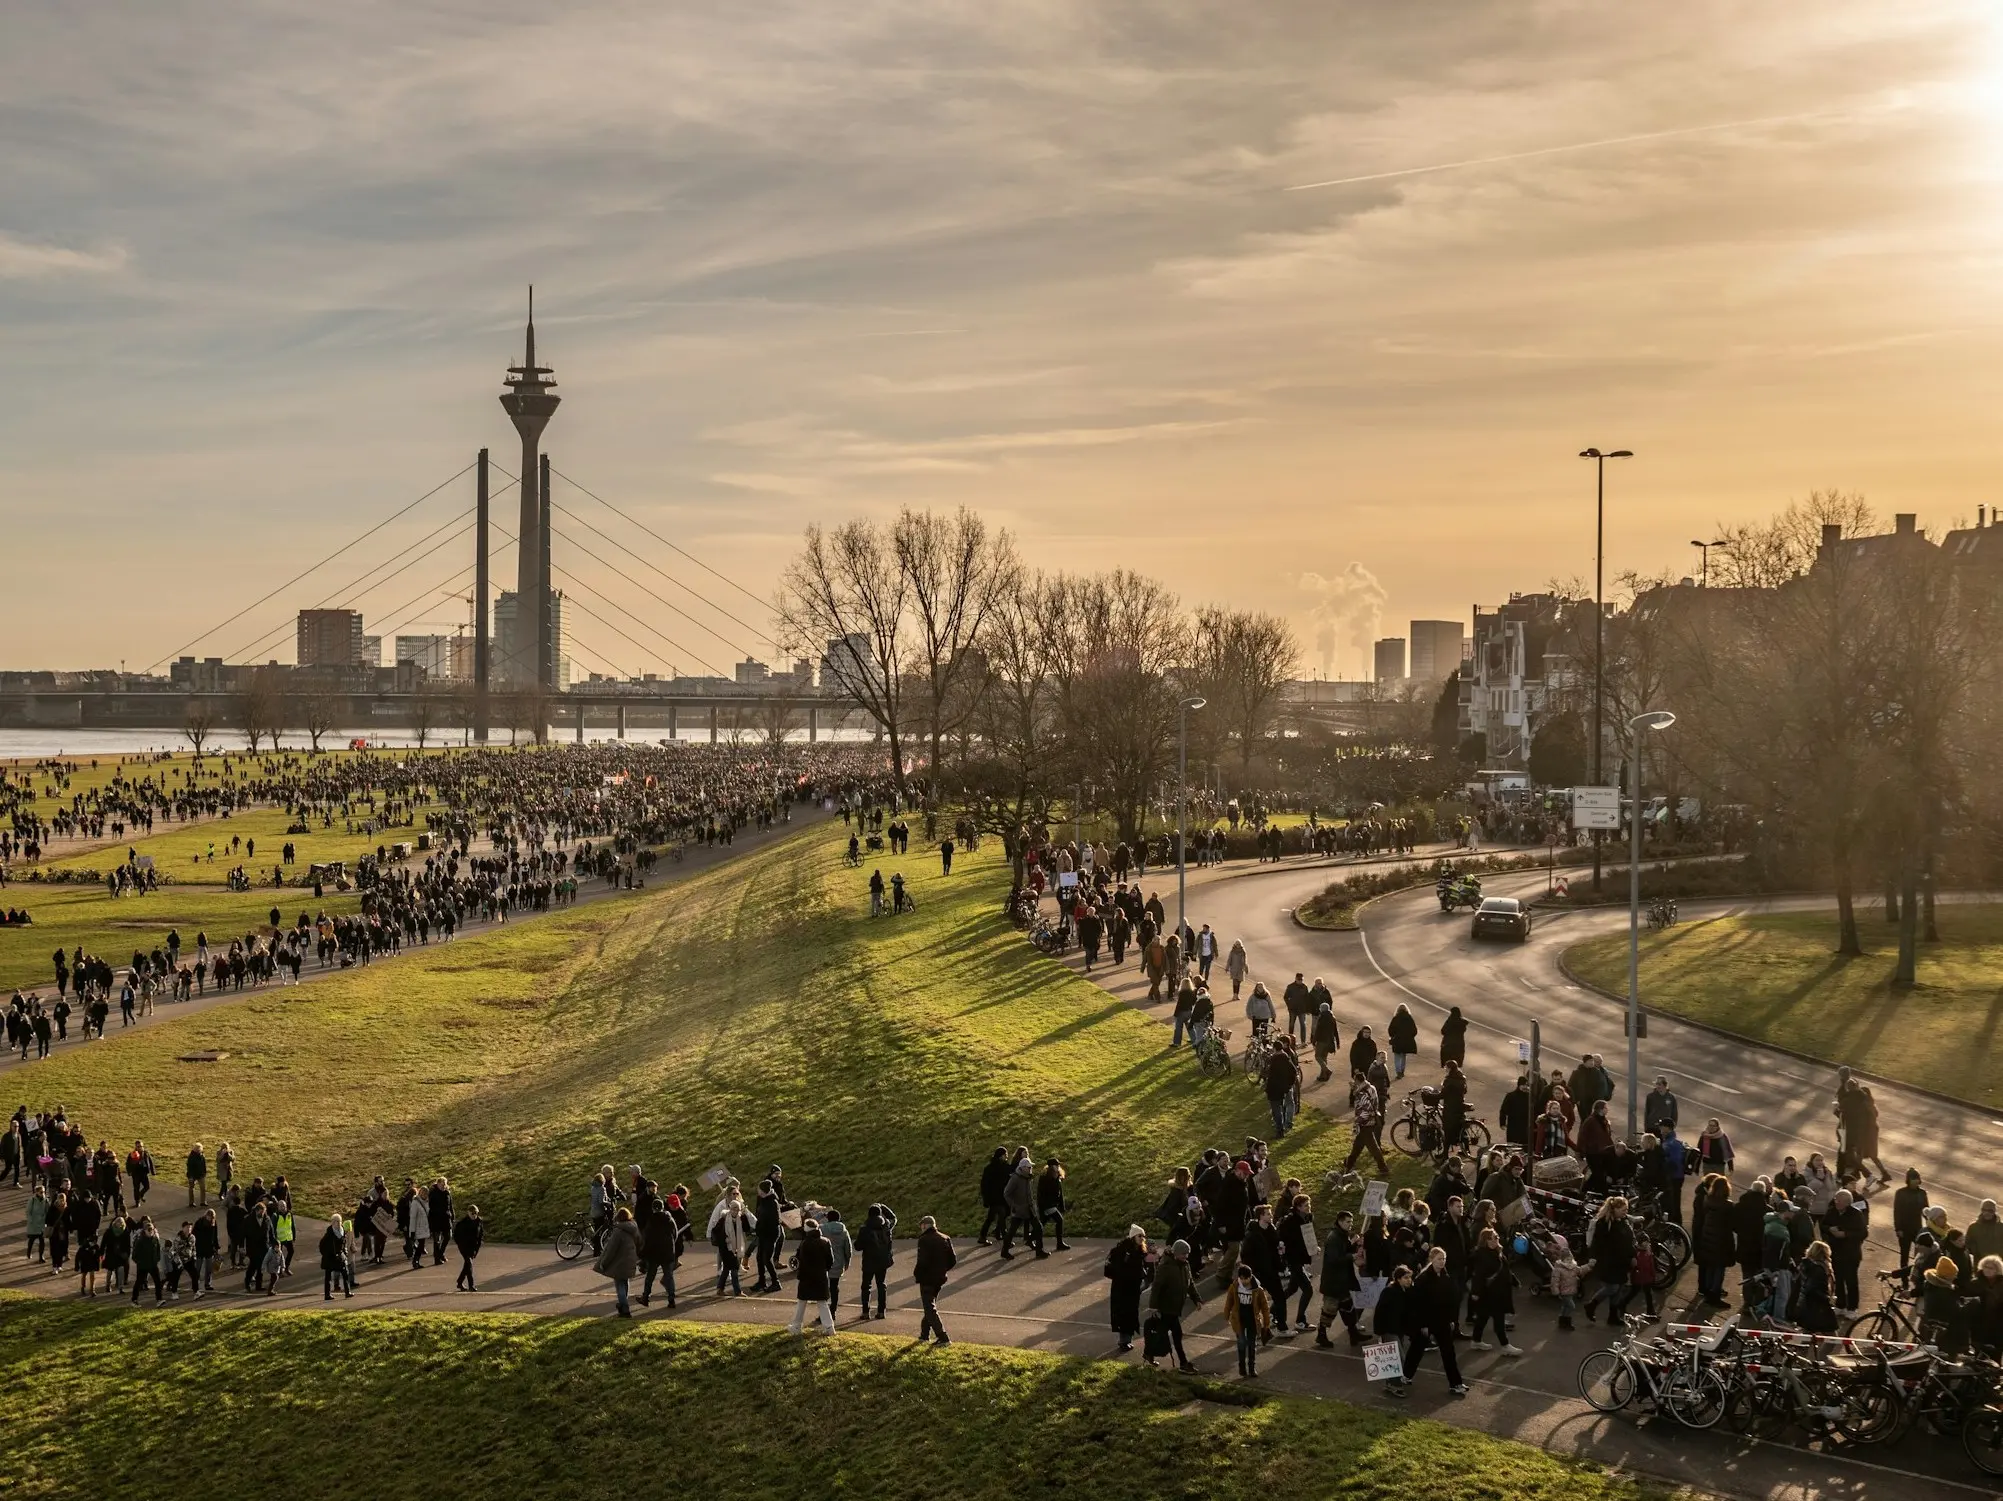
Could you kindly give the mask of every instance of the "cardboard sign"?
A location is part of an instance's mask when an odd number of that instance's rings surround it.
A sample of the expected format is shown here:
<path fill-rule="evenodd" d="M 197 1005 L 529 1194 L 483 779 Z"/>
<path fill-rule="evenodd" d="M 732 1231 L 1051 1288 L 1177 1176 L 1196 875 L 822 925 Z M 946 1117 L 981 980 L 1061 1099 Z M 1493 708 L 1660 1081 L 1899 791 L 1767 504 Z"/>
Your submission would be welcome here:
<path fill-rule="evenodd" d="M 699 1178 L 700 1185 L 706 1190 L 714 1191 L 721 1187 L 731 1175 L 726 1165 L 719 1163 L 706 1170 Z"/>
<path fill-rule="evenodd" d="M 1388 1197 L 1389 1187 L 1388 1182 L 1373 1179 L 1366 1187 L 1360 1207 L 1360 1216 L 1365 1219 L 1382 1214 Z"/>
<path fill-rule="evenodd" d="M 1365 1346 L 1363 1350 L 1366 1378 L 1370 1382 L 1402 1380 L 1402 1358 L 1396 1341 Z"/>

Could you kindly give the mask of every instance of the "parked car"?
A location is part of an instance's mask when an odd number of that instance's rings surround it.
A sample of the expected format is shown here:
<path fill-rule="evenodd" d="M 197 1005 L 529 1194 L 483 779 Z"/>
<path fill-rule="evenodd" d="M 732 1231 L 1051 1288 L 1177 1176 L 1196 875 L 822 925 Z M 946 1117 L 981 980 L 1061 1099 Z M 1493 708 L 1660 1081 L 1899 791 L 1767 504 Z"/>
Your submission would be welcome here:
<path fill-rule="evenodd" d="M 1471 936 L 1477 940 L 1492 936 L 1501 936 L 1520 941 L 1527 939 L 1531 931 L 1532 917 L 1530 909 L 1515 897 L 1489 897 L 1483 899 L 1473 918 Z"/>

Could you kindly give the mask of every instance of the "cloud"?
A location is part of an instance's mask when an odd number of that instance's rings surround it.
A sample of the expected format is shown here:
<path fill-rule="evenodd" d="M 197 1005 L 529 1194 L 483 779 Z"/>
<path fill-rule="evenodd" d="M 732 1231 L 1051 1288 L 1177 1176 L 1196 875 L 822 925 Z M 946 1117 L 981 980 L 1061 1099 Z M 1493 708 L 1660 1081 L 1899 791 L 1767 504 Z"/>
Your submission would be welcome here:
<path fill-rule="evenodd" d="M 33 242 L 0 230 L 0 278 L 21 280 L 70 275 L 97 275 L 117 272 L 125 268 L 129 258 L 127 250 L 120 246 L 91 250 Z"/>

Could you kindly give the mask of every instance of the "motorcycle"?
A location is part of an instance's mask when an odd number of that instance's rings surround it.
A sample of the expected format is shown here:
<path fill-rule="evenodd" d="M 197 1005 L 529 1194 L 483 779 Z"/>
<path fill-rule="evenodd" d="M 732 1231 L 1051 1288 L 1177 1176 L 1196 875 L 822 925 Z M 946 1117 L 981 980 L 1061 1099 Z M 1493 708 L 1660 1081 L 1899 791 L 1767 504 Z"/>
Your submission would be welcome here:
<path fill-rule="evenodd" d="M 1482 889 L 1480 879 L 1470 875 L 1440 877 L 1436 883 L 1436 894 L 1442 913 L 1451 913 L 1460 908 L 1478 909 L 1482 900 Z"/>

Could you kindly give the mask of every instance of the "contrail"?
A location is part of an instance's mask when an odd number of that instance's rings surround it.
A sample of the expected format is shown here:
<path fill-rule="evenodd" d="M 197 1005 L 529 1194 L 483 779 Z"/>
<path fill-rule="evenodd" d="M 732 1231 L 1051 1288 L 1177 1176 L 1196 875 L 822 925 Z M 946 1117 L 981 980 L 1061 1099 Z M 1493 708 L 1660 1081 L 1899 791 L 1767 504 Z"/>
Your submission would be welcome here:
<path fill-rule="evenodd" d="M 1365 183 L 1491 164 L 1496 164 L 1620 145 L 1828 117 L 1832 112 L 1818 111 L 1660 130 L 1456 161 L 1417 166 L 1286 186 L 1281 191 L 1294 192 Z"/>

